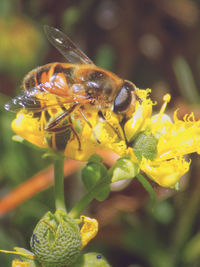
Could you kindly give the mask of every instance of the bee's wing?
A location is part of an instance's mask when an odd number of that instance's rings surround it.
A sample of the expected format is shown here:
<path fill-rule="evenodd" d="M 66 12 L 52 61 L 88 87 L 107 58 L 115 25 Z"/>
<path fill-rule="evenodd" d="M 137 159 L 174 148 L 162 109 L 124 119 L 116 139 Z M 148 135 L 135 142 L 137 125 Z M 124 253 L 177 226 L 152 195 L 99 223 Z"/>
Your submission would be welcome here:
<path fill-rule="evenodd" d="M 63 94 L 61 95 L 59 90 L 55 88 L 55 83 L 48 82 L 48 83 L 41 84 L 33 88 L 26 90 L 23 91 L 18 95 L 10 100 L 4 107 L 7 110 L 13 112 L 17 112 L 23 109 L 34 113 L 54 107 L 62 105 L 76 102 L 82 104 L 89 102 L 90 100 L 83 92 L 84 90 L 79 93 L 79 92 L 69 94 L 66 90 L 66 92 L 62 89 L 61 88 Z"/>
<path fill-rule="evenodd" d="M 64 33 L 57 29 L 46 25 L 45 24 L 44 28 L 46 35 L 51 44 L 55 46 L 61 53 L 70 63 L 85 64 L 94 64 L 75 44 L 71 41 L 69 37 L 67 37 Z"/>
<path fill-rule="evenodd" d="M 22 91 L 20 94 L 13 98 L 7 103 L 4 106 L 5 109 L 12 112 L 17 112 L 22 109 L 24 108 L 25 109 L 33 112 L 37 112 L 41 110 L 41 103 L 39 99 L 37 97 L 38 92 L 37 88 L 33 88 L 31 89 Z"/>

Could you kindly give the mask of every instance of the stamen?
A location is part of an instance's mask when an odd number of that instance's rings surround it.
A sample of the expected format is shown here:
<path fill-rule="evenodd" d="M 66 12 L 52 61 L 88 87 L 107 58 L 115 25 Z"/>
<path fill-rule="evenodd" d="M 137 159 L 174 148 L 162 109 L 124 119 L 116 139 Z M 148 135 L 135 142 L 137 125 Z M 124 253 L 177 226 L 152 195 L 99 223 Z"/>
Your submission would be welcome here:
<path fill-rule="evenodd" d="M 170 94 L 166 94 L 165 96 L 164 94 L 163 100 L 164 102 L 160 110 L 159 114 L 157 118 L 157 122 L 161 121 L 163 115 L 166 109 L 167 105 L 170 101 L 171 99 L 171 95 Z"/>

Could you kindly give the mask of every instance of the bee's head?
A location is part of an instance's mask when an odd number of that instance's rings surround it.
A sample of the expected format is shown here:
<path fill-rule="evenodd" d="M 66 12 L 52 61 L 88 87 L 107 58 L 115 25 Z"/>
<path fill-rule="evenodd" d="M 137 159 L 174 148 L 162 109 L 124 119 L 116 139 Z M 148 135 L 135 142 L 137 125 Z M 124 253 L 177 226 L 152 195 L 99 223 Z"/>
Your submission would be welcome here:
<path fill-rule="evenodd" d="M 116 113 L 122 113 L 126 111 L 129 107 L 133 100 L 135 101 L 135 99 L 133 99 L 134 94 L 133 93 L 135 90 L 135 86 L 132 82 L 125 80 L 121 86 L 116 97 L 115 96 L 113 107 L 113 111 Z"/>

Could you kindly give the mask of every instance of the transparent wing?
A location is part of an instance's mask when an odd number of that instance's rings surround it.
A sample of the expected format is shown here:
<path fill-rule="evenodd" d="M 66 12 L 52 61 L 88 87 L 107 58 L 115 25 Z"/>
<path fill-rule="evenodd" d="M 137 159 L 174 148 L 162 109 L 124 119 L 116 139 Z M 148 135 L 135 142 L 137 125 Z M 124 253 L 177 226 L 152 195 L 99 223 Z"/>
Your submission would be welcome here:
<path fill-rule="evenodd" d="M 57 87 L 57 89 L 55 89 L 55 84 L 53 83 L 48 83 L 49 89 L 51 86 L 51 92 L 47 87 L 47 83 L 43 84 L 41 84 L 36 87 L 32 88 L 31 89 L 22 91 L 20 94 L 10 100 L 4 107 L 7 110 L 13 112 L 17 112 L 21 110 L 22 109 L 33 112 L 33 113 L 48 109 L 57 106 L 72 103 L 82 104 L 90 102 L 90 100 L 87 96 L 83 94 L 83 91 L 80 91 L 80 93 L 76 92 L 76 94 L 72 93 L 70 95 L 68 91 L 67 90 L 66 95 L 64 89 L 61 96 L 61 91 L 59 91 Z"/>
<path fill-rule="evenodd" d="M 44 28 L 46 35 L 51 44 L 55 46 L 61 53 L 70 63 L 87 64 L 93 64 L 93 62 L 76 46 L 64 33 L 57 29 L 46 25 L 45 24 Z"/>
<path fill-rule="evenodd" d="M 41 104 L 40 100 L 36 97 L 37 93 L 37 90 L 33 89 L 32 89 L 28 91 L 26 90 L 24 91 L 20 94 L 13 98 L 7 103 L 4 106 L 5 109 L 12 112 L 17 112 L 22 109 L 24 108 L 31 111 L 36 112 L 41 110 Z"/>

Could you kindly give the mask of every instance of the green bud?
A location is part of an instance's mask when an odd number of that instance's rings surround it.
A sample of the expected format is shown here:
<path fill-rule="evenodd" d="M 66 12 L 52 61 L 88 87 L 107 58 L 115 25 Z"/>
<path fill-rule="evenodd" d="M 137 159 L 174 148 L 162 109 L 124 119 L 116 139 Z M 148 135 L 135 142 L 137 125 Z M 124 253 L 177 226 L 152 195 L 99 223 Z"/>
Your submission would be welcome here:
<path fill-rule="evenodd" d="M 134 178 L 139 172 L 139 166 L 132 161 L 129 157 L 121 157 L 121 158 L 116 161 L 116 162 L 109 171 L 112 177 L 112 182 L 116 182 L 123 179 L 127 179 Z"/>
<path fill-rule="evenodd" d="M 157 148 L 158 140 L 153 134 L 148 131 L 145 131 L 141 132 L 137 135 L 132 144 L 133 149 L 135 154 L 139 161 L 140 160 L 142 159 L 142 156 L 146 158 L 147 159 L 153 160 L 156 157 L 157 153 Z"/>
<path fill-rule="evenodd" d="M 32 235 L 30 243 L 31 248 L 38 261 L 46 267 L 59 267 L 64 265 L 68 266 L 75 262 L 80 254 L 81 244 L 81 236 L 79 227 L 76 222 L 63 211 L 57 210 L 54 214 L 47 212 L 44 216 L 38 223 L 35 228 Z"/>
<path fill-rule="evenodd" d="M 70 266 L 72 267 L 110 267 L 106 260 L 101 254 L 93 252 L 89 252 L 91 253 L 87 253 L 79 257 L 79 258 L 76 263 Z"/>

